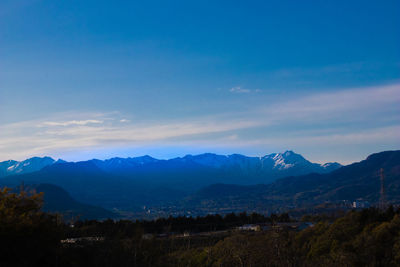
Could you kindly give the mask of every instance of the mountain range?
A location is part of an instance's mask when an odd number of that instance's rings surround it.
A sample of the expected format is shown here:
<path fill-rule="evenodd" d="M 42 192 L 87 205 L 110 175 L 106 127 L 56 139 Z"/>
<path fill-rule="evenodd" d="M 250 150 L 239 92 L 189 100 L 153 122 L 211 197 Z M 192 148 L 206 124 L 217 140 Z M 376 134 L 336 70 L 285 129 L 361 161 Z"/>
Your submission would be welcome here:
<path fill-rule="evenodd" d="M 190 155 L 168 160 L 160 160 L 147 156 L 132 158 L 114 158 L 106 160 L 92 160 L 77 162 L 70 162 L 56 161 L 50 158 L 34 158 L 21 162 L 8 161 L 0 163 L 9 170 L 8 175 L 0 179 L 0 185 L 15 186 L 22 182 L 29 184 L 53 184 L 61 187 L 68 191 L 74 199 L 81 202 L 112 209 L 136 210 L 145 205 L 159 205 L 176 201 L 200 189 L 205 186 L 217 183 L 232 183 L 246 185 L 272 182 L 281 177 L 292 175 L 299 175 L 312 172 L 326 173 L 341 166 L 337 163 L 322 165 L 310 162 L 300 155 L 290 151 L 282 153 L 276 153 L 261 157 L 248 157 L 237 154 L 226 156 L 208 153 L 194 156 Z M 14 169 L 18 175 L 10 175 Z M 34 168 L 35 163 L 40 163 Z"/>
<path fill-rule="evenodd" d="M 50 157 L 34 157 L 23 161 L 19 161 L 11 160 L 0 162 L 0 177 L 4 177 L 10 175 L 22 174 L 27 173 L 38 171 L 45 167 L 55 163 L 57 162 L 56 161 Z M 58 163 L 63 162 L 62 160 L 58 161 L 57 160 Z"/>
<path fill-rule="evenodd" d="M 276 210 L 284 207 L 297 208 L 314 207 L 321 204 L 341 205 L 345 202 L 352 202 L 356 200 L 368 201 L 372 205 L 377 204 L 380 198 L 381 180 L 381 172 L 383 175 L 386 200 L 392 204 L 400 204 L 400 151 L 386 151 L 368 156 L 365 160 L 345 166 L 326 174 L 313 173 L 305 175 L 281 178 L 270 184 L 248 186 L 228 184 L 216 184 L 205 187 L 185 199 L 180 205 L 184 209 L 189 207 L 193 210 L 203 210 L 207 206 L 207 211 L 236 210 L 244 209 L 257 211 Z"/>
<path fill-rule="evenodd" d="M 65 190 L 68 197 L 64 197 L 66 202 L 98 207 L 122 214 L 142 214 L 144 210 L 166 215 L 171 214 L 182 214 L 188 211 L 200 213 L 216 212 L 221 213 L 231 211 L 276 209 L 280 207 L 305 207 L 327 202 L 350 201 L 360 198 L 376 203 L 379 193 L 379 169 L 384 168 L 387 178 L 387 196 L 390 201 L 400 204 L 400 170 L 400 151 L 387 151 L 371 155 L 366 160 L 346 166 L 336 163 L 320 164 L 312 163 L 300 155 L 290 151 L 276 153 L 260 157 L 248 157 L 237 154 L 226 156 L 208 153 L 194 156 L 190 155 L 168 160 L 161 160 L 146 156 L 131 158 L 114 158 L 106 160 L 92 160 L 77 162 L 56 161 L 50 158 L 33 158 L 22 162 L 8 161 L 0 163 L 3 176 L 0 180 L 0 186 L 17 187 L 22 181 L 27 185 L 51 184 L 57 187 L 48 189 L 48 195 L 53 191 Z M 104 217 L 104 211 L 96 210 Z M 80 210 L 88 210 L 88 206 Z"/>
<path fill-rule="evenodd" d="M 211 153 L 206 153 L 198 155 L 188 155 L 181 157 L 165 160 L 156 159 L 147 155 L 138 157 L 121 158 L 117 157 L 105 160 L 92 159 L 86 162 L 92 162 L 103 171 L 110 172 L 116 172 L 121 174 L 125 174 L 136 171 L 148 171 L 152 168 L 158 169 L 161 166 L 171 169 L 177 166 L 182 167 L 182 165 L 196 165 L 220 169 L 234 169 L 241 172 L 256 174 L 269 174 L 273 179 L 290 175 L 298 175 L 313 172 L 322 173 L 329 172 L 342 166 L 338 162 L 322 164 L 313 163 L 307 160 L 302 156 L 291 151 L 287 151 L 283 153 L 275 153 L 260 157 L 250 157 L 238 154 L 227 155 L 219 155 Z M 45 167 L 59 163 L 68 163 L 60 159 L 56 161 L 50 157 L 34 157 L 23 161 L 11 160 L 0 162 L 0 178 L 10 175 L 23 174 L 38 171 Z"/>

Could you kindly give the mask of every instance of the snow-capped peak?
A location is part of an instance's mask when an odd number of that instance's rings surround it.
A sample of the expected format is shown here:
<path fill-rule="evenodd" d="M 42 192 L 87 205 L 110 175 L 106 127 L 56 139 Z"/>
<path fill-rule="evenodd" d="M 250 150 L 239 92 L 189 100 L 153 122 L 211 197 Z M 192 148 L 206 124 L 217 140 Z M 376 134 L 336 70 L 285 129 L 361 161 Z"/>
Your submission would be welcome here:
<path fill-rule="evenodd" d="M 34 158 L 30 158 L 23 161 L 15 161 L 11 160 L 2 162 L 0 162 L 0 177 L 7 176 L 7 175 L 20 174 L 27 173 L 37 171 L 49 165 L 54 164 L 55 160 L 49 157 L 32 157 Z"/>
<path fill-rule="evenodd" d="M 307 163 L 312 164 L 309 162 L 300 155 L 295 153 L 289 150 L 282 153 L 273 153 L 265 156 L 260 159 L 263 161 L 263 166 L 268 166 L 272 165 L 272 168 L 278 170 L 290 169 L 300 164 L 300 165 L 307 164 Z"/>

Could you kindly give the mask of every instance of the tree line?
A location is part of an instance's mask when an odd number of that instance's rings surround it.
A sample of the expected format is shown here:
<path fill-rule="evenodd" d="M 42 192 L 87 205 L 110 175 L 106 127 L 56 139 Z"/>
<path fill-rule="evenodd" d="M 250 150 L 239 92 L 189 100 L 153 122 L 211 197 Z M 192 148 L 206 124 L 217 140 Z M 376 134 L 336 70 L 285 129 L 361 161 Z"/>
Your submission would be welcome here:
<path fill-rule="evenodd" d="M 78 221 L 72 225 L 64 223 L 59 215 L 41 212 L 42 194 L 14 193 L 5 188 L 0 190 L 0 266 L 224 266 L 382 266 L 400 266 L 400 210 L 390 207 L 384 211 L 374 208 L 365 209 L 360 211 L 351 211 L 339 218 L 329 218 L 325 216 L 307 216 L 303 219 L 318 221 L 313 226 L 301 231 L 277 227 L 266 231 L 255 232 L 227 231 L 217 234 L 184 236 L 179 234 L 186 232 L 193 233 L 228 230 L 244 224 L 290 222 L 288 214 L 266 216 L 258 214 L 229 214 L 223 217 L 219 215 L 211 215 L 196 218 L 176 217 L 163 218 L 151 221 L 108 220 L 104 221 Z M 96 241 L 89 239 L 83 239 L 70 243 L 60 242 L 68 238 L 91 237 L 103 237 Z M 170 236 L 165 236 L 166 233 L 174 233 Z"/>

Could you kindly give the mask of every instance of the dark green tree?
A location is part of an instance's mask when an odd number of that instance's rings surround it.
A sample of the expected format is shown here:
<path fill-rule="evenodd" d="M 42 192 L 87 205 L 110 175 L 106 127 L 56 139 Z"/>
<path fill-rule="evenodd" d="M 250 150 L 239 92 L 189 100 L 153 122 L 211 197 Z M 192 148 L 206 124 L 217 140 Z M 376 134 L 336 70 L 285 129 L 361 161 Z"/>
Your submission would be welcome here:
<path fill-rule="evenodd" d="M 42 194 L 38 194 L 34 193 L 30 194 L 24 191 L 18 193 L 14 193 L 8 188 L 0 189 L 0 266 L 54 266 L 57 261 L 57 251 L 60 245 L 61 233 L 60 221 L 57 216 L 44 213 L 40 210 L 42 203 Z"/>

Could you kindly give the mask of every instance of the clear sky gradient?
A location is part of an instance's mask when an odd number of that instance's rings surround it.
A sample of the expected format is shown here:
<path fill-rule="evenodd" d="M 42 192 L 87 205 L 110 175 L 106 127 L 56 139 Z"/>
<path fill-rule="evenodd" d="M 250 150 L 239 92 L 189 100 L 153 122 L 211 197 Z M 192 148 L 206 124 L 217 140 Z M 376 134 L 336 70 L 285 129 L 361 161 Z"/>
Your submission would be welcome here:
<path fill-rule="evenodd" d="M 1 0 L 0 5 L 0 160 L 17 159 L 47 155 L 68 160 L 136 156 L 146 154 L 162 158 L 209 152 L 225 154 L 237 153 L 258 156 L 290 149 L 315 162 L 337 161 L 343 163 L 358 161 L 375 152 L 400 148 L 400 1 L 126 1 L 77 1 Z"/>

